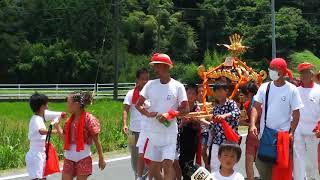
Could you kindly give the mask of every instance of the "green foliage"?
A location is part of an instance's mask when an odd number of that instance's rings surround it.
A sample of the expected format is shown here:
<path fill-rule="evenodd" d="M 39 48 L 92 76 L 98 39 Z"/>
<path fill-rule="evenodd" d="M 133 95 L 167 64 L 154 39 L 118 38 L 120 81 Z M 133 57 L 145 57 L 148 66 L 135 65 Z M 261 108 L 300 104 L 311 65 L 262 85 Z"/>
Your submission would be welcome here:
<path fill-rule="evenodd" d="M 65 83 L 70 82 L 70 79 L 73 79 L 73 83 L 77 83 L 94 82 L 96 68 L 97 66 L 97 62 L 92 56 L 89 52 L 85 51 L 79 52 L 71 48 L 70 43 L 65 41 L 57 41 L 55 44 L 47 46 L 41 43 L 31 44 L 27 42 L 23 44 L 18 55 L 19 59 L 11 69 L 17 76 L 19 82 L 20 81 L 31 83 Z"/>
<path fill-rule="evenodd" d="M 32 115 L 32 113 L 27 102 L 8 103 L 2 102 L 0 112 L 1 115 L 0 120 L 0 170 L 11 168 L 21 167 L 25 165 L 25 156 L 29 147 L 29 142 L 27 137 L 29 121 Z M 104 152 L 116 150 L 126 147 L 126 138 L 122 132 L 121 111 L 122 113 L 122 103 L 113 101 L 102 100 L 96 102 L 91 106 L 88 107 L 88 111 L 94 115 L 99 119 L 101 127 L 100 139 Z M 56 136 L 52 136 L 52 140 L 60 159 L 63 159 L 63 142 Z M 65 103 L 49 103 L 49 110 L 65 111 L 66 105 Z M 93 148 L 93 152 L 96 152 L 95 148 Z"/>
<path fill-rule="evenodd" d="M 206 50 L 204 58 L 204 63 L 203 61 L 204 66 L 208 69 L 210 67 L 215 67 L 219 65 L 224 62 L 225 59 L 227 55 L 225 54 L 218 53 L 217 51 L 210 52 L 209 50 Z"/>
<path fill-rule="evenodd" d="M 141 68 L 148 68 L 149 66 L 150 58 L 149 56 L 141 55 L 135 55 L 128 53 L 125 52 L 127 51 L 124 51 L 125 53 L 122 54 L 121 59 L 122 59 L 121 66 L 119 74 L 119 82 L 134 82 L 135 80 L 136 71 Z"/>
<path fill-rule="evenodd" d="M 113 12 L 115 4 L 108 0 L 61 0 L 49 1 L 27 0 L 22 1 L 10 0 L 1 0 L 0 5 L 0 61 L 2 65 L 0 69 L 1 83 L 33 83 L 52 82 L 59 83 L 94 82 L 98 63 L 101 63 L 98 79 L 100 83 L 113 81 L 114 75 L 113 49 L 115 20 Z M 133 75 L 138 66 L 146 66 L 150 55 L 155 52 L 167 53 L 177 63 L 200 65 L 203 61 L 206 66 L 214 66 L 224 59 L 226 50 L 216 44 L 229 43 L 228 36 L 234 33 L 238 33 L 244 36 L 243 44 L 251 48 L 241 58 L 248 61 L 248 63 L 258 69 L 264 68 L 271 56 L 271 31 L 270 2 L 266 0 L 208 0 L 187 2 L 179 0 L 146 0 L 142 1 L 132 0 L 122 0 L 120 4 L 119 31 L 120 37 L 119 41 L 120 73 L 119 77 L 121 82 L 134 80 Z M 307 0 L 284 1 L 278 0 L 276 4 L 276 24 L 277 52 L 279 57 L 287 57 L 294 52 L 308 50 L 318 56 L 320 55 L 320 20 L 317 14 L 320 8 L 320 3 L 316 0 Z M 52 64 L 54 68 L 48 69 L 45 64 Z M 51 70 L 60 66 L 58 72 Z M 223 54 L 215 58 L 213 54 Z M 139 62 L 137 66 L 133 62 Z M 72 69 L 66 70 L 66 66 Z"/>
<path fill-rule="evenodd" d="M 305 62 L 308 62 L 314 64 L 317 71 L 318 70 L 319 72 L 320 68 L 320 61 L 319 57 L 316 56 L 311 52 L 307 50 L 305 50 L 301 52 L 296 52 L 292 53 L 289 57 L 290 63 L 289 61 L 289 66 L 290 68 L 293 72 L 296 77 L 297 75 L 297 68 L 298 64 Z"/>
<path fill-rule="evenodd" d="M 188 64 L 176 63 L 172 71 L 172 77 L 186 84 L 192 83 L 194 84 L 201 83 L 200 79 L 197 72 L 198 72 L 198 65 L 194 64 L 195 63 Z"/>

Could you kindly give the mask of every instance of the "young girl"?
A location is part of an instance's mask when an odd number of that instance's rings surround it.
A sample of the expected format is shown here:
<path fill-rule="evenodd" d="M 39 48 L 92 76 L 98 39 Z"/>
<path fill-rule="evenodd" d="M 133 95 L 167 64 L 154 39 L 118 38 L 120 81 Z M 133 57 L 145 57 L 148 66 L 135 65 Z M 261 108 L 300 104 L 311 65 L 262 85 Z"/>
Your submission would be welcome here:
<path fill-rule="evenodd" d="M 227 85 L 223 82 L 219 82 L 215 84 L 213 88 L 216 101 L 216 105 L 213 109 L 213 118 L 215 121 L 215 123 L 213 123 L 213 130 L 215 134 L 211 143 L 212 144 L 211 149 L 211 155 L 210 166 L 211 172 L 215 172 L 215 171 L 219 170 L 220 164 L 218 157 L 218 153 L 219 147 L 226 139 L 221 123 L 218 121 L 225 120 L 229 124 L 236 133 L 238 133 L 238 120 L 240 117 L 240 111 L 238 107 L 237 106 L 236 102 L 227 98 Z"/>
<path fill-rule="evenodd" d="M 65 158 L 64 161 L 62 177 L 63 180 L 71 180 L 75 175 L 78 179 L 84 180 L 88 178 L 88 176 L 92 174 L 92 160 L 90 146 L 93 142 L 95 144 L 99 157 L 99 167 L 102 171 L 105 168 L 106 164 L 104 160 L 101 143 L 99 139 L 100 127 L 99 121 L 91 114 L 85 111 L 86 106 L 91 103 L 92 98 L 90 92 L 74 92 L 67 97 L 67 107 L 69 112 L 72 113 L 71 117 L 65 122 L 64 131 L 61 127 L 59 122 L 55 126 L 60 136 L 64 141 Z"/>

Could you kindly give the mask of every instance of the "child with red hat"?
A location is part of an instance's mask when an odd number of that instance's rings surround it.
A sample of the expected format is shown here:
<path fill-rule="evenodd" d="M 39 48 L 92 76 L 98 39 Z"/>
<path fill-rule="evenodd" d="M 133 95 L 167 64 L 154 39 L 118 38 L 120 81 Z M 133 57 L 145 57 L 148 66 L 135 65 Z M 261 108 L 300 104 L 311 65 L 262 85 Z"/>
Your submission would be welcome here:
<path fill-rule="evenodd" d="M 314 83 L 312 79 L 314 75 L 313 68 L 314 70 L 314 65 L 310 63 L 305 62 L 298 65 L 297 69 L 300 74 L 301 86 L 298 87 L 299 94 L 303 102 L 304 107 L 300 109 L 300 120 L 294 136 L 294 149 L 293 147 L 294 155 L 294 179 L 320 179 L 318 171 L 318 165 L 316 160 L 318 155 L 317 150 L 319 140 L 314 133 L 313 130 L 317 125 L 320 118 L 320 86 Z M 310 168 L 306 168 L 308 163 Z"/>
<path fill-rule="evenodd" d="M 141 91 L 139 99 L 136 105 L 137 110 L 149 118 L 147 130 L 148 143 L 145 154 L 145 158 L 151 160 L 149 171 L 149 176 L 154 177 L 157 179 L 173 179 L 174 175 L 173 162 L 175 159 L 176 153 L 177 135 L 178 131 L 176 118 L 173 118 L 168 124 L 167 117 L 168 112 L 175 111 L 179 112 L 176 115 L 182 116 L 189 112 L 189 106 L 185 88 L 184 88 L 183 84 L 170 77 L 170 69 L 174 66 L 169 56 L 165 54 L 161 54 L 157 53 L 152 56 L 150 64 L 153 68 L 159 79 L 155 79 L 148 82 Z M 150 107 L 147 109 L 142 106 L 146 99 L 150 101 Z M 164 176 L 163 178 L 160 172 L 162 166 Z"/>

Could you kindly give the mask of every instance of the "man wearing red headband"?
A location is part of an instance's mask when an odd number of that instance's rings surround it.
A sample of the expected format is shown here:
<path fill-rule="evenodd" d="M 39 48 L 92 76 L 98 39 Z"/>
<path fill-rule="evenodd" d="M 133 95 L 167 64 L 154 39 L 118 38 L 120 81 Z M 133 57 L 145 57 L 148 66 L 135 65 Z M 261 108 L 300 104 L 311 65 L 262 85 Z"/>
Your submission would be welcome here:
<path fill-rule="evenodd" d="M 287 68 L 287 64 L 285 60 L 280 58 L 276 58 L 271 61 L 269 68 L 269 75 L 272 81 L 261 85 L 254 99 L 255 99 L 254 107 L 252 108 L 251 119 L 250 132 L 257 136 L 258 136 L 258 132 L 255 123 L 257 122 L 257 118 L 260 117 L 260 132 L 259 137 L 261 137 L 264 131 L 265 125 L 270 129 L 281 131 L 290 131 L 290 135 L 293 135 L 298 124 L 300 115 L 299 110 L 303 106 L 297 87 L 290 83 L 284 80 L 287 75 L 292 79 L 292 74 Z M 272 164 L 268 163 L 257 158 L 256 165 L 262 180 L 271 180 L 272 176 Z M 268 102 L 266 102 L 266 94 L 268 86 L 270 86 L 268 98 Z M 265 114 L 265 105 L 268 104 L 268 108 Z M 262 147 L 260 140 L 260 148 Z"/>
<path fill-rule="evenodd" d="M 179 82 L 171 78 L 170 73 L 170 69 L 174 66 L 169 56 L 165 54 L 159 54 L 157 53 L 152 56 L 150 64 L 153 68 L 159 79 L 152 80 L 147 83 L 140 93 L 140 97 L 136 105 L 136 107 L 141 113 L 149 118 L 147 138 L 149 139 L 145 154 L 145 158 L 151 160 L 151 163 L 149 169 L 149 176 L 154 177 L 158 180 L 168 180 L 173 179 L 174 175 L 173 162 L 175 158 L 176 154 L 177 133 L 178 133 L 176 118 L 174 118 L 168 123 L 164 123 L 167 121 L 166 116 L 167 112 L 174 110 L 177 111 L 180 116 L 182 116 L 189 112 L 188 100 L 184 86 Z M 143 107 L 143 103 L 147 98 L 150 102 L 151 106 L 148 110 Z M 163 167 L 164 177 L 159 173 Z"/>
<path fill-rule="evenodd" d="M 294 136 L 294 179 L 320 179 L 318 169 L 318 165 L 316 160 L 318 155 L 317 153 L 317 149 L 319 142 L 313 131 L 316 126 L 318 121 L 320 118 L 320 86 L 314 83 L 312 80 L 314 74 L 313 72 L 314 66 L 309 63 L 302 63 L 298 65 L 298 71 L 300 74 L 301 86 L 298 87 L 299 93 L 304 105 L 304 106 L 300 111 L 300 121 Z M 310 168 L 306 168 L 308 163 Z"/>

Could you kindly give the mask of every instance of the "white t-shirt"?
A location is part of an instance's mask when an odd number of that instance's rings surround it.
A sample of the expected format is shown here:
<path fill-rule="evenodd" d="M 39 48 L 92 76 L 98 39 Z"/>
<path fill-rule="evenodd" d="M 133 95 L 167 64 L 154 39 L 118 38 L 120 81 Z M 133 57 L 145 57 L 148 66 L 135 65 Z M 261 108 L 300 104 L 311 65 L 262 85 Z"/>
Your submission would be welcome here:
<path fill-rule="evenodd" d="M 46 129 L 45 122 L 44 124 L 44 120 L 41 116 L 35 115 L 33 115 L 29 123 L 29 127 L 28 138 L 30 142 L 30 149 L 39 150 L 41 150 L 45 148 L 45 143 L 46 135 L 41 135 L 39 132 L 40 129 Z"/>
<path fill-rule="evenodd" d="M 318 121 L 320 120 L 320 85 L 314 84 L 314 88 L 308 88 L 298 87 L 298 90 L 304 106 L 300 111 L 300 120 L 297 128 L 296 133 L 300 133 L 304 135 L 311 135 L 315 134 L 311 131 L 316 127 Z"/>
<path fill-rule="evenodd" d="M 273 82 L 271 82 L 269 93 L 267 118 L 266 123 L 267 126 L 272 129 L 279 130 L 287 131 L 290 129 L 290 125 L 292 118 L 292 112 L 295 110 L 301 109 L 303 106 L 297 87 L 291 83 L 287 82 L 283 86 L 279 87 L 275 86 Z M 262 103 L 263 107 L 262 108 L 262 112 L 260 122 L 260 138 L 264 129 L 265 119 L 264 121 L 265 115 L 265 99 L 267 87 L 268 83 L 263 83 L 260 87 L 255 97 L 255 101 Z"/>
<path fill-rule="evenodd" d="M 136 109 L 135 104 L 132 104 L 132 100 L 134 89 L 133 89 L 129 91 L 128 92 L 125 97 L 123 104 L 129 105 L 130 107 L 130 124 L 129 129 L 132 131 L 137 132 L 141 132 L 141 128 L 142 130 L 145 126 L 146 117 L 144 116 Z M 146 100 L 145 104 L 146 106 L 150 106 L 148 101 Z"/>
<path fill-rule="evenodd" d="M 159 114 L 167 113 L 170 109 L 177 110 L 179 105 L 184 101 L 188 101 L 185 88 L 181 83 L 173 79 L 172 79 L 166 84 L 161 84 L 160 79 L 156 79 L 148 82 L 144 87 L 140 93 L 140 95 L 149 100 L 151 105 L 148 111 L 151 112 L 156 112 Z M 173 119 L 169 127 L 166 127 L 155 118 L 149 118 L 149 121 L 147 125 L 147 129 L 148 133 L 146 134 L 149 139 L 154 145 L 161 146 L 176 143 L 177 131 L 177 124 L 176 119 Z"/>
<path fill-rule="evenodd" d="M 244 180 L 244 179 L 243 175 L 235 171 L 234 172 L 231 176 L 226 177 L 221 175 L 220 172 L 221 171 L 217 171 L 212 174 L 213 178 L 213 180 Z"/>

